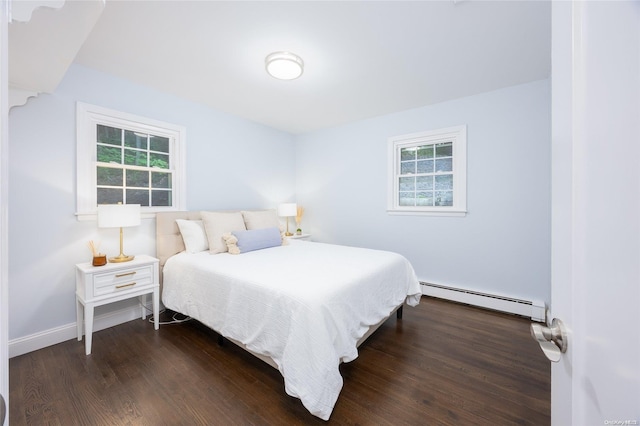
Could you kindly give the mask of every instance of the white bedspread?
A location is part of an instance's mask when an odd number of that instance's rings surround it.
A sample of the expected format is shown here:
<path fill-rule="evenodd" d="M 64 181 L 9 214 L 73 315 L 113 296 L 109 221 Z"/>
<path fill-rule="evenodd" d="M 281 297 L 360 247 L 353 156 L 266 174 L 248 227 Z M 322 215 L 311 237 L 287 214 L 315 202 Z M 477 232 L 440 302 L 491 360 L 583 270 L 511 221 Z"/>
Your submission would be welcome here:
<path fill-rule="evenodd" d="M 356 344 L 370 326 L 379 323 L 404 301 L 413 307 L 419 303 L 421 290 L 411 264 L 399 254 L 383 251 L 292 240 L 291 244 L 237 255 L 223 254 L 211 255 L 207 252 L 195 254 L 181 253 L 169 259 L 164 266 L 163 302 L 168 308 L 193 317 L 225 336 L 241 342 L 254 352 L 271 357 L 276 363 L 284 379 L 286 393 L 298 398 L 311 413 L 325 420 L 330 416 L 343 384 L 338 363 L 354 360 L 358 355 Z"/>

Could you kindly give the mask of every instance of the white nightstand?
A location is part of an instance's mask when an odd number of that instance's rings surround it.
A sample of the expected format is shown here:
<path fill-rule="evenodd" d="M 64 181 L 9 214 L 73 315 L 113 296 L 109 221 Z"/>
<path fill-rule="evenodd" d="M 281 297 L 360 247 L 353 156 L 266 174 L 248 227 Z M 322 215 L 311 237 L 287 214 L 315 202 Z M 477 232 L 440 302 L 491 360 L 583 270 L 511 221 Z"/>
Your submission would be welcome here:
<path fill-rule="evenodd" d="M 311 241 L 311 234 L 306 234 L 304 233 L 300 235 L 295 234 L 290 236 L 288 236 L 288 238 L 293 239 L 303 240 L 306 241 Z"/>
<path fill-rule="evenodd" d="M 153 294 L 154 329 L 158 330 L 159 326 L 159 260 L 148 255 L 137 255 L 133 261 L 118 263 L 108 263 L 103 266 L 95 267 L 89 262 L 76 265 L 77 332 L 78 336 L 78 341 L 82 340 L 82 327 L 84 318 L 85 350 L 88 356 L 91 352 L 94 312 L 95 307 L 135 297 L 140 297 L 147 294 Z M 145 308 L 141 302 L 141 316 L 144 320 L 146 316 Z"/>

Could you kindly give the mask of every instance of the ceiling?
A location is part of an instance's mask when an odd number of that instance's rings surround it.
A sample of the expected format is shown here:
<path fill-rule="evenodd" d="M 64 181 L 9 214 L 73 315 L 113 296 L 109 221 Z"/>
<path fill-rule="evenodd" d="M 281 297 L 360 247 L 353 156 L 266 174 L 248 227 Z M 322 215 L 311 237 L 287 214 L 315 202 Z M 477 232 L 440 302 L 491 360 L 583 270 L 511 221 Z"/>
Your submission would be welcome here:
<path fill-rule="evenodd" d="M 358 120 L 546 78 L 551 74 L 551 9 L 548 1 L 344 1 L 284 1 L 111 1 L 107 0 L 104 10 L 75 57 L 74 62 L 294 134 L 309 132 Z M 291 81 L 276 80 L 265 72 L 264 59 L 269 53 L 281 50 L 291 51 L 302 57 L 306 69 L 301 77 Z"/>

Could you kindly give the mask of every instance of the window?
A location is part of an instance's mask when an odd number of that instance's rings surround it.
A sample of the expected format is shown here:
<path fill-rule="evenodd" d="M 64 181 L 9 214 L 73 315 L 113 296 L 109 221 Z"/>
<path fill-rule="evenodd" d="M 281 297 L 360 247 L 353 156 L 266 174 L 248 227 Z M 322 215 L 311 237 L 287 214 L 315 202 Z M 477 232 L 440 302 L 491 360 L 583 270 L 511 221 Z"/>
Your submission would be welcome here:
<path fill-rule="evenodd" d="M 184 162 L 185 131 L 184 127 L 174 125 L 82 103 L 77 103 L 77 177 L 78 217 L 95 214 L 98 204 L 140 204 L 143 212 L 150 213 L 165 210 L 184 210 Z"/>
<path fill-rule="evenodd" d="M 466 125 L 450 128 L 389 138 L 389 177 L 388 212 L 394 214 L 417 214 L 462 216 L 466 214 Z"/>

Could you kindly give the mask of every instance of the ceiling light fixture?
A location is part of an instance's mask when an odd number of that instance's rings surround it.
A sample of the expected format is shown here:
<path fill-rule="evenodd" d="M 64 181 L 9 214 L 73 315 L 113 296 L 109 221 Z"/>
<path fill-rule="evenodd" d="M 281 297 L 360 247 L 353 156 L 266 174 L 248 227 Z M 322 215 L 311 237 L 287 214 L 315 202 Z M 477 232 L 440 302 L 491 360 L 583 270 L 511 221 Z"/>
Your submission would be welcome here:
<path fill-rule="evenodd" d="M 272 77 L 283 80 L 292 80 L 301 76 L 303 72 L 304 64 L 301 58 L 293 53 L 281 51 L 269 54 L 265 59 L 266 70 Z"/>

